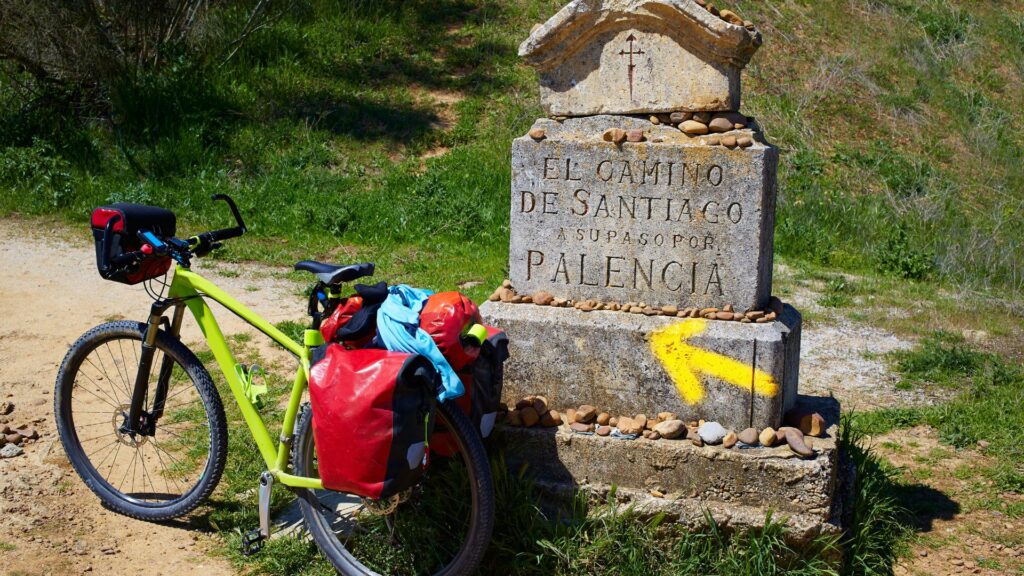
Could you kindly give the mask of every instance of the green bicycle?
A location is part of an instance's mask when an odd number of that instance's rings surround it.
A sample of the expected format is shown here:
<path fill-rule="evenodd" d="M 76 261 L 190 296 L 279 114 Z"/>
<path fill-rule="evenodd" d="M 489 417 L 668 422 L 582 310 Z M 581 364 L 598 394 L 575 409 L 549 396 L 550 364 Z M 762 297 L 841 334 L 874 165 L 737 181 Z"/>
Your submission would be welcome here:
<path fill-rule="evenodd" d="M 243 538 L 243 552 L 256 552 L 271 534 L 270 495 L 275 482 L 296 493 L 307 530 L 334 568 L 341 574 L 468 574 L 477 567 L 490 540 L 494 519 L 494 491 L 486 450 L 473 424 L 451 400 L 437 405 L 438 427 L 450 431 L 457 447 L 454 456 L 434 459 L 421 483 L 384 501 L 325 490 L 318 477 L 311 409 L 303 400 L 307 387 L 313 348 L 323 345 L 315 299 L 311 297 L 312 326 L 299 344 L 190 268 L 191 259 L 209 254 L 227 240 L 244 235 L 246 227 L 233 200 L 224 195 L 213 196 L 228 204 L 237 223 L 234 227 L 207 232 L 184 240 L 174 237 L 174 215 L 163 209 L 130 205 L 97 226 L 94 216 L 98 268 L 104 277 L 132 284 L 143 280 L 154 301 L 147 322 L 115 321 L 92 328 L 73 344 L 57 373 L 54 406 L 60 439 L 75 471 L 110 510 L 136 519 L 158 522 L 188 514 L 212 494 L 221 477 L 227 456 L 227 423 L 220 395 L 206 367 L 179 338 L 186 308 L 194 316 L 252 435 L 267 469 L 257 480 L 260 527 Z M 299 362 L 276 444 L 259 412 L 252 370 L 236 362 L 207 301 L 217 302 L 294 355 Z M 317 275 L 316 295 L 340 298 L 340 284 L 373 274 L 373 264 L 339 266 L 303 260 L 294 267 Z M 172 282 L 162 281 L 172 261 L 176 264 Z"/>

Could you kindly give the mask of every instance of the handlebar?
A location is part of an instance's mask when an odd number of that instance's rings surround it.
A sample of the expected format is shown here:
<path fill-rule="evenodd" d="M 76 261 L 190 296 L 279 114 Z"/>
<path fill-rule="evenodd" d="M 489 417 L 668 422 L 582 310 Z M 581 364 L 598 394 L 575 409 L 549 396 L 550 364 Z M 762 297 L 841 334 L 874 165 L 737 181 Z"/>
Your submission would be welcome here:
<path fill-rule="evenodd" d="M 114 235 L 113 228 L 122 219 L 120 215 L 114 215 L 105 224 L 100 263 L 101 274 L 105 277 L 126 266 L 134 265 L 150 255 L 168 255 L 187 267 L 191 256 L 203 257 L 222 245 L 223 241 L 241 236 L 247 232 L 247 228 L 233 199 L 224 194 L 215 194 L 210 199 L 214 201 L 221 200 L 227 203 L 236 222 L 234 227 L 204 232 L 194 236 L 185 241 L 172 238 L 165 239 L 163 244 L 156 244 L 145 236 L 149 231 L 141 230 L 137 233 L 142 246 L 140 250 L 125 253 L 112 257 L 110 255 Z"/>

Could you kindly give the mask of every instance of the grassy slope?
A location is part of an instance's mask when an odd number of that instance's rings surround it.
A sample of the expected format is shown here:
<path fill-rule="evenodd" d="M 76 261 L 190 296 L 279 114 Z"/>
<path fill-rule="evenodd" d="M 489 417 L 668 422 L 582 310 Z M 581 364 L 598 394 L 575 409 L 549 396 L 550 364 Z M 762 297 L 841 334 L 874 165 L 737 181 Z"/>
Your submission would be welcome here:
<path fill-rule="evenodd" d="M 222 222 L 224 214 L 205 200 L 213 192 L 229 192 L 239 199 L 253 226 L 253 240 L 233 245 L 223 257 L 287 263 L 301 257 L 375 258 L 389 277 L 444 288 L 464 280 L 480 280 L 493 287 L 505 269 L 510 139 L 524 132 L 538 112 L 534 75 L 514 55 L 531 25 L 556 11 L 558 1 L 331 2 L 316 0 L 255 38 L 224 69 L 182 70 L 122 97 L 114 122 L 83 120 L 23 102 L 9 81 L 0 90 L 0 211 L 59 212 L 78 221 L 96 203 L 124 199 L 163 204 L 178 210 L 187 230 Z M 1024 287 L 1022 209 L 1021 121 L 1024 20 L 1017 2 L 942 2 L 938 0 L 740 1 L 733 6 L 760 25 L 768 40 L 746 73 L 744 111 L 758 117 L 782 152 L 777 247 L 784 257 L 849 270 L 884 270 L 900 276 L 929 276 L 1017 293 Z"/>

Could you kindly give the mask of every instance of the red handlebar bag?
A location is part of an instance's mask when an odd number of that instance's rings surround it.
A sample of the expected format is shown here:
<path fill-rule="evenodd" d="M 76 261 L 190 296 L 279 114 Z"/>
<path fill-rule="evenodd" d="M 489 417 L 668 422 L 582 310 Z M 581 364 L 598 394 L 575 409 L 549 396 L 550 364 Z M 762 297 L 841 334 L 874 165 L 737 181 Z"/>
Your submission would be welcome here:
<path fill-rule="evenodd" d="M 373 499 L 387 498 L 415 485 L 426 469 L 426 441 L 433 429 L 439 376 L 429 360 L 423 356 L 376 349 L 347 350 L 340 344 L 329 344 L 323 358 L 311 368 L 309 387 L 313 413 L 313 429 L 320 476 L 325 488 L 354 494 Z"/>
<path fill-rule="evenodd" d="M 117 216 L 118 220 L 111 226 L 112 236 L 109 248 L 108 259 L 139 250 L 142 245 L 138 237 L 139 230 L 146 230 L 162 238 L 173 237 L 176 232 L 176 218 L 173 212 L 157 207 L 125 203 L 117 203 L 96 208 L 91 215 L 91 226 L 95 244 L 98 270 L 103 274 L 101 267 L 105 232 L 108 222 Z M 110 271 L 104 278 L 131 285 L 166 274 L 172 263 L 171 257 L 152 255 L 141 260 L 138 264 Z"/>

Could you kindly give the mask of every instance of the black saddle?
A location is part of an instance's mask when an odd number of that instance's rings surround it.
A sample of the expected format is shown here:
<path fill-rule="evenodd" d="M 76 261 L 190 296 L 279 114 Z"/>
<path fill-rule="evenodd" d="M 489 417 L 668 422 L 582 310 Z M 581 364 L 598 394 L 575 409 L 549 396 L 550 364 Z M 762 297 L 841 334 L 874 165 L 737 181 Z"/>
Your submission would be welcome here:
<path fill-rule="evenodd" d="M 375 265 L 371 263 L 366 263 L 347 265 L 335 265 L 307 260 L 298 262 L 294 266 L 295 270 L 312 272 L 323 284 L 334 285 L 345 282 L 350 282 L 357 279 L 374 275 Z"/>

